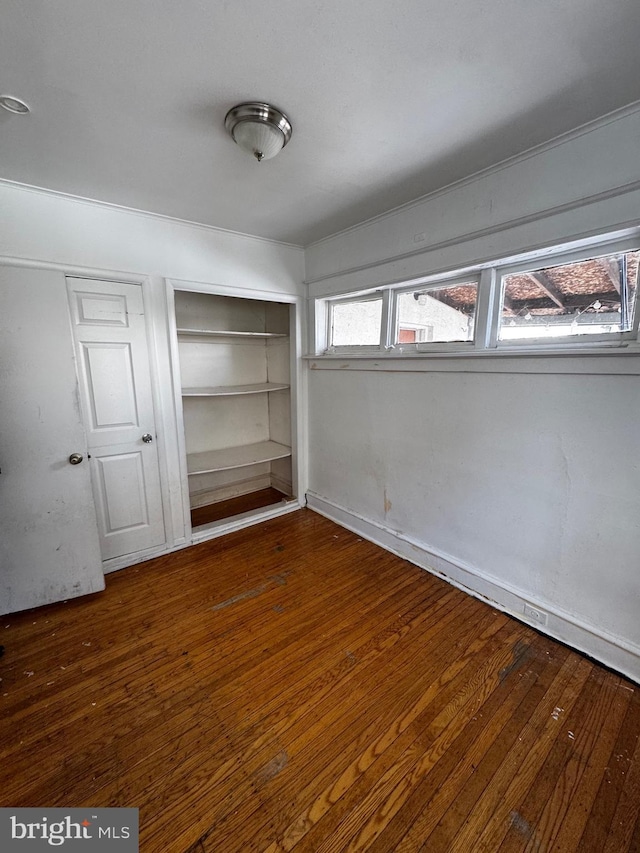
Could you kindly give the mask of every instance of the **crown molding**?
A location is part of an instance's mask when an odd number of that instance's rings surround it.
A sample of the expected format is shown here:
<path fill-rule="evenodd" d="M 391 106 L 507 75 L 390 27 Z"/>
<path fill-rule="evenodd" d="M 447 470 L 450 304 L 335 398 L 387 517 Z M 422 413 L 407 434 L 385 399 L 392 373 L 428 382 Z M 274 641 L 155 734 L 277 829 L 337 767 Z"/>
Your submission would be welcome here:
<path fill-rule="evenodd" d="M 380 268 L 385 265 L 482 238 L 536 222 L 640 190 L 640 179 L 608 190 L 512 219 L 490 226 L 456 235 L 433 243 L 421 243 L 420 247 L 386 257 L 311 278 L 305 278 L 304 285 L 313 285 L 328 280 L 344 277 L 370 269 Z M 615 232 L 638 228 L 638 219 L 628 220 L 606 230 Z M 476 267 L 496 262 L 498 259 L 493 255 L 478 259 L 472 266 Z M 594 235 L 581 233 L 565 239 L 561 242 L 572 242 L 588 238 Z M 518 255 L 545 247 L 543 246 L 532 246 L 518 252 Z M 397 282 L 395 277 L 384 284 L 391 284 Z M 375 286 L 383 286 L 378 281 Z"/>
<path fill-rule="evenodd" d="M 336 238 L 359 230 L 373 223 L 383 221 L 403 211 L 407 211 L 468 185 L 570 142 L 603 127 L 621 120 L 640 111 L 640 101 L 636 101 L 631 104 L 617 109 L 526 150 L 423 195 L 411 201 L 402 204 L 348 227 L 335 232 L 305 245 L 305 249 L 321 245 Z"/>
<path fill-rule="evenodd" d="M 58 198 L 75 203 L 103 209 L 115 211 L 135 216 L 152 219 L 229 236 L 238 237 L 293 249 L 300 251 L 304 251 L 303 245 L 263 237 L 208 224 L 126 206 L 36 186 L 0 177 L 0 187 L 4 186 L 10 189 L 16 189 L 53 198 Z"/>

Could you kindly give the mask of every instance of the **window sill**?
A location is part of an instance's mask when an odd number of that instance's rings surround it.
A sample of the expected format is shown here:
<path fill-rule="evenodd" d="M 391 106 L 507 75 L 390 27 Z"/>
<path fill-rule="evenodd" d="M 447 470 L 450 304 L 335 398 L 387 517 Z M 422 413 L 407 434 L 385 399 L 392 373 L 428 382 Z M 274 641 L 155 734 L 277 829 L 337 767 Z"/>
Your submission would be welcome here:
<path fill-rule="evenodd" d="M 335 352 L 304 356 L 312 369 L 345 370 L 363 370 L 421 372 L 543 373 L 575 374 L 605 374 L 640 375 L 640 344 L 636 342 L 620 343 L 588 346 L 555 348 L 512 347 L 495 350 L 439 351 L 427 352 L 423 351 L 374 353 Z"/>

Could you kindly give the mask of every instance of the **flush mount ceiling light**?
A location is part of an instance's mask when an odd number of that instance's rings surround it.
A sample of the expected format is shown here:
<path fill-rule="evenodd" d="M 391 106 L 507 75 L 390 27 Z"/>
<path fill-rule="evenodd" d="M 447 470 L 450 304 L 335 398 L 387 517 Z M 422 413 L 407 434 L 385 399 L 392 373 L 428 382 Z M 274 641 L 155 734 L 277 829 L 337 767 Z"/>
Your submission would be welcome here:
<path fill-rule="evenodd" d="M 10 95 L 0 95 L 0 107 L 12 113 L 19 114 L 26 114 L 30 112 L 30 107 L 25 102 L 20 99 Z"/>
<path fill-rule="evenodd" d="M 288 143 L 292 133 L 292 127 L 288 118 L 279 110 L 268 104 L 260 102 L 249 102 L 237 105 L 228 112 L 225 118 L 225 127 L 237 144 L 256 158 L 258 162 L 272 158 Z"/>

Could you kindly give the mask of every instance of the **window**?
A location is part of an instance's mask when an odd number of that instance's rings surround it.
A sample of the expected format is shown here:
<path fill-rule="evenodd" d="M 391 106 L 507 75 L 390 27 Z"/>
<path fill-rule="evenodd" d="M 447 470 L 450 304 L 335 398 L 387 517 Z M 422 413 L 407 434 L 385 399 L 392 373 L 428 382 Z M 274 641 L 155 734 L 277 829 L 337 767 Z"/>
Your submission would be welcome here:
<path fill-rule="evenodd" d="M 474 336 L 474 325 L 477 296 L 477 282 L 434 287 L 429 289 L 414 289 L 397 294 L 396 313 L 397 318 L 395 341 L 397 345 L 426 342 L 440 343 L 472 341 Z"/>
<path fill-rule="evenodd" d="M 330 337 L 331 345 L 335 347 L 350 346 L 380 346 L 382 308 L 382 297 L 378 294 L 369 298 L 347 301 L 338 301 L 331 303 L 330 320 Z"/>
<path fill-rule="evenodd" d="M 623 240 L 583 241 L 582 248 L 553 253 L 553 249 L 540 249 L 507 263 L 493 262 L 460 274 L 450 273 L 386 285 L 373 290 L 347 296 L 315 299 L 317 351 L 386 356 L 452 352 L 484 354 L 523 350 L 566 351 L 568 346 L 573 348 L 638 345 L 639 310 L 636 303 L 640 271 L 640 241 L 637 236 Z"/>
<path fill-rule="evenodd" d="M 604 255 L 566 264 L 513 272 L 503 276 L 499 341 L 520 341 L 528 339 L 571 337 L 585 335 L 606 335 L 630 331 L 633 327 L 636 298 L 640 252 L 635 251 Z"/>

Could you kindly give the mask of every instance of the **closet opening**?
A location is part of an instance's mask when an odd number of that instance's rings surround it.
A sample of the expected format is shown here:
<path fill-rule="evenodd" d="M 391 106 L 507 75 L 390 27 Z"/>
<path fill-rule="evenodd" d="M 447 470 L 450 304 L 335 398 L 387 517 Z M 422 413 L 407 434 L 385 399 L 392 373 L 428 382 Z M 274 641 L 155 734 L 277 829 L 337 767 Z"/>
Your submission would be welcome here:
<path fill-rule="evenodd" d="M 191 523 L 194 530 L 245 514 L 294 501 L 292 464 L 290 331 L 292 306 L 282 303 L 176 290 L 175 307 Z"/>

